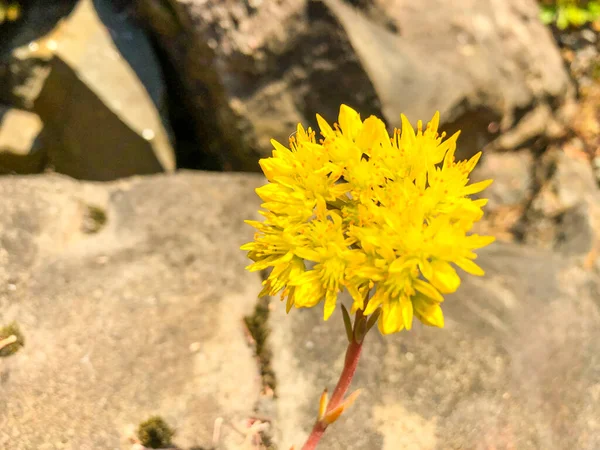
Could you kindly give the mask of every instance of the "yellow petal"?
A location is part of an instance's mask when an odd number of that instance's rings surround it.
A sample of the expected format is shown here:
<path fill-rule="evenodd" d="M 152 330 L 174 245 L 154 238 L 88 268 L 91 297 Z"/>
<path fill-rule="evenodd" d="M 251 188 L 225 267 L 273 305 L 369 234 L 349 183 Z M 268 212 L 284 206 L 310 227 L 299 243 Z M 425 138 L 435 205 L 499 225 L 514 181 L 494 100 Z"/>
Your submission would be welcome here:
<path fill-rule="evenodd" d="M 472 184 L 465 187 L 462 191 L 463 195 L 469 195 L 477 193 L 482 191 L 492 184 L 493 180 L 492 179 L 488 179 L 483 181 Z"/>
<path fill-rule="evenodd" d="M 389 137 L 385 128 L 385 124 L 381 120 L 374 116 L 369 116 L 364 122 L 359 135 L 357 136 L 356 143 L 362 150 L 370 149 L 374 146 L 379 144 L 384 141 L 388 141 Z"/>
<path fill-rule="evenodd" d="M 436 111 L 431 121 L 428 125 L 429 130 L 434 133 L 437 133 L 440 121 L 440 115 L 439 111 Z"/>
<path fill-rule="evenodd" d="M 335 137 L 335 133 L 331 126 L 328 123 L 321 115 L 317 114 L 316 116 L 319 127 L 322 135 L 326 138 L 330 138 Z"/>
<path fill-rule="evenodd" d="M 416 141 L 416 135 L 414 130 L 407 117 L 403 114 L 401 114 L 401 118 L 402 128 L 401 136 L 400 138 L 402 147 L 407 149 L 411 149 Z"/>
<path fill-rule="evenodd" d="M 455 292 L 460 285 L 460 278 L 453 267 L 448 262 L 437 260 L 433 262 L 432 261 L 433 277 L 428 281 L 442 293 L 446 294 Z"/>
<path fill-rule="evenodd" d="M 417 317 L 420 321 L 426 325 L 442 328 L 444 327 L 444 319 L 442 310 L 439 304 L 427 302 L 426 300 L 418 300 L 414 302 L 414 312 Z"/>
<path fill-rule="evenodd" d="M 356 286 L 355 283 L 347 283 L 346 287 L 352 298 L 353 302 L 352 309 L 355 311 L 359 309 L 364 309 L 364 305 L 365 295 L 363 291 L 362 287 Z"/>
<path fill-rule="evenodd" d="M 378 320 L 378 328 L 382 334 L 391 334 L 400 331 L 404 328 L 404 324 L 401 312 L 399 310 L 399 303 L 400 302 L 387 303 L 382 306 L 381 313 Z"/>
<path fill-rule="evenodd" d="M 490 244 L 495 241 L 495 236 L 482 236 L 475 234 L 473 235 L 467 236 L 466 240 L 467 240 L 469 249 L 476 249 L 484 247 Z"/>
<path fill-rule="evenodd" d="M 332 290 L 328 290 L 326 294 L 324 309 L 324 320 L 327 321 L 335 309 L 337 297 L 337 292 Z"/>
<path fill-rule="evenodd" d="M 401 298 L 400 303 L 402 318 L 404 328 L 408 330 L 412 329 L 413 315 L 413 305 L 409 298 Z"/>
<path fill-rule="evenodd" d="M 414 288 L 426 296 L 438 302 L 443 302 L 444 298 L 436 288 L 427 282 L 420 279 L 415 279 L 413 283 Z"/>
<path fill-rule="evenodd" d="M 354 139 L 358 134 L 362 126 L 362 123 L 360 119 L 360 115 L 353 109 L 346 105 L 342 104 L 340 110 L 338 119 L 340 127 L 345 136 L 347 136 L 351 139 Z"/>
<path fill-rule="evenodd" d="M 427 260 L 422 260 L 418 262 L 418 267 L 422 274 L 426 279 L 430 279 L 433 275 L 433 269 L 430 262 Z"/>
<path fill-rule="evenodd" d="M 294 306 L 295 302 L 295 290 L 296 288 L 292 286 L 292 287 L 287 288 L 289 289 L 287 297 L 286 308 L 286 313 L 289 313 L 292 307 Z"/>
<path fill-rule="evenodd" d="M 462 258 L 455 261 L 455 264 L 467 273 L 478 276 L 482 276 L 485 274 L 484 270 L 475 263 L 470 259 Z"/>
<path fill-rule="evenodd" d="M 382 289 L 378 287 L 371 299 L 369 301 L 365 310 L 364 311 L 364 315 L 369 315 L 373 313 L 380 305 L 384 304 L 388 297 L 386 293 Z"/>
<path fill-rule="evenodd" d="M 321 255 L 315 250 L 310 248 L 304 247 L 297 247 L 293 250 L 295 255 L 303 259 L 310 261 L 317 262 L 321 262 Z"/>
<path fill-rule="evenodd" d="M 476 165 L 480 159 L 482 155 L 481 151 L 477 153 L 467 161 L 465 168 L 466 170 L 470 173 Z"/>
<path fill-rule="evenodd" d="M 312 307 L 317 305 L 322 300 L 326 293 L 321 284 L 319 279 L 315 278 L 296 287 L 294 299 L 295 299 L 294 304 L 297 308 L 306 307 Z"/>

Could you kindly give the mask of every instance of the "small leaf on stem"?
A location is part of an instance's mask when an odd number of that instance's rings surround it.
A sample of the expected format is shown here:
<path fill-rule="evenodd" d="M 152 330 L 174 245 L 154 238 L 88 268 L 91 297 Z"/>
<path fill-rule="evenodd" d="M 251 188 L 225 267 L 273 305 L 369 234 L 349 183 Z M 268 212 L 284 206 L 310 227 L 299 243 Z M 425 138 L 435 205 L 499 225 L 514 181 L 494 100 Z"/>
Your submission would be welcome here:
<path fill-rule="evenodd" d="M 328 404 L 328 393 L 327 389 L 325 389 L 322 394 L 320 398 L 319 405 L 318 420 L 322 420 L 326 412 Z"/>
<path fill-rule="evenodd" d="M 351 319 L 348 311 L 346 307 L 342 303 L 341 308 L 342 306 L 342 311 L 345 328 L 349 342 L 352 342 L 353 338 L 353 333 Z"/>
<path fill-rule="evenodd" d="M 366 332 L 368 332 L 376 323 L 379 317 L 381 312 L 381 308 L 377 308 L 369 317 L 367 323 L 367 327 Z"/>
<path fill-rule="evenodd" d="M 340 417 L 344 410 L 350 407 L 354 403 L 356 399 L 359 395 L 361 391 L 360 389 L 355 391 L 345 400 L 338 406 L 325 414 L 326 415 L 322 418 L 322 422 L 327 425 L 326 426 L 330 425 L 336 421 Z"/>
<path fill-rule="evenodd" d="M 355 341 L 360 344 L 364 339 L 365 336 L 367 332 L 367 321 L 365 317 L 361 316 L 356 319 L 355 323 L 354 336 Z"/>

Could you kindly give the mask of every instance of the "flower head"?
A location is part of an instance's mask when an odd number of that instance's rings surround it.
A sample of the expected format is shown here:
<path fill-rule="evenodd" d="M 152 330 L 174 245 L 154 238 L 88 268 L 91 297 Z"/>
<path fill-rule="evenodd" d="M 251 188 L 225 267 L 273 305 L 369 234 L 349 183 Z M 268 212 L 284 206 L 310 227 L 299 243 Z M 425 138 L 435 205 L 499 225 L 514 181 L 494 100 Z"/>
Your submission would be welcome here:
<path fill-rule="evenodd" d="M 246 221 L 257 229 L 254 241 L 241 246 L 254 262 L 247 269 L 254 271 L 272 268 L 260 295 L 281 295 L 289 307 L 311 307 L 325 301 L 324 318 L 328 319 L 335 309 L 338 293 L 346 289 L 353 298 L 353 309 L 368 315 L 380 309 L 378 325 L 381 332 L 387 334 L 411 328 L 415 316 L 425 324 L 442 327 L 444 322 L 441 307 L 443 295 L 457 291 L 461 281 L 455 267 L 474 275 L 483 275 L 483 271 L 475 262 L 475 250 L 491 243 L 494 237 L 468 234 L 474 223 L 482 218 L 485 199 L 472 200 L 469 196 L 485 189 L 492 180 L 469 184 L 469 176 L 482 153 L 466 161 L 456 161 L 454 157 L 458 133 L 446 139 L 444 133 L 438 134 L 439 116 L 437 112 L 424 130 L 419 121 L 416 132 L 403 115 L 401 128 L 390 137 L 383 122 L 373 115 L 362 122 L 358 112 L 342 104 L 337 123 L 332 127 L 318 114 L 317 119 L 323 139 L 317 141 L 313 130 L 298 125 L 297 131 L 290 139 L 289 148 L 273 140 L 273 156 L 259 161 L 269 183 L 256 190 L 263 202 L 264 222 Z"/>

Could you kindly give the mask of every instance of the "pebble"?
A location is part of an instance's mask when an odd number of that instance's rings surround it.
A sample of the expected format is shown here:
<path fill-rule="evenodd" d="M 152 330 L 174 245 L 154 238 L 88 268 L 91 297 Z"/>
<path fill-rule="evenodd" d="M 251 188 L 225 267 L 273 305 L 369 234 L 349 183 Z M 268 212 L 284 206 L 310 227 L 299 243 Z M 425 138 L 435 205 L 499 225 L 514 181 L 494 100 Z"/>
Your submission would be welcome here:
<path fill-rule="evenodd" d="M 597 42 L 598 38 L 597 33 L 589 29 L 585 29 L 581 31 L 581 37 L 585 40 L 593 44 Z"/>

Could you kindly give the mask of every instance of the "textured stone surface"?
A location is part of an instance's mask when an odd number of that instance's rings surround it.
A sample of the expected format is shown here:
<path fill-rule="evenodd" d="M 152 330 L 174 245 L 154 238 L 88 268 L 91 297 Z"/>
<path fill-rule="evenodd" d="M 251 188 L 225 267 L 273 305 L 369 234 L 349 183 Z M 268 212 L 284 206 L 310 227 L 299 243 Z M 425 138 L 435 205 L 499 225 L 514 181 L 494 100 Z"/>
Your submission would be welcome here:
<path fill-rule="evenodd" d="M 262 398 L 259 368 L 246 337 L 242 318 L 253 310 L 261 278 L 242 269 L 248 263 L 238 246 L 253 236 L 243 219 L 255 217 L 260 202 L 253 192 L 263 178 L 245 175 L 182 172 L 103 184 L 79 182 L 56 175 L 0 178 L 0 325 L 17 321 L 27 343 L 17 354 L 0 359 L 0 448 L 130 449 L 126 431 L 156 413 L 177 429 L 175 444 L 186 450 L 193 447 L 210 448 L 215 420 L 222 416 L 221 449 L 243 449 L 245 420 L 258 414 L 273 422 L 273 439 L 283 450 L 302 443 L 313 422 L 321 389 L 333 386 L 341 368 L 345 339 L 339 309 L 329 322 L 322 322 L 322 309 L 294 310 L 286 317 L 283 305 L 274 299 L 268 339 L 276 381 L 276 399 Z M 466 277 L 462 288 L 445 302 L 446 328 L 442 330 L 415 326 L 413 331 L 383 338 L 376 331 L 369 335 L 354 386 L 364 391 L 350 411 L 325 434 L 323 449 L 457 449 L 502 448 L 534 449 L 595 448 L 600 445 L 597 406 L 600 396 L 600 294 L 598 273 L 582 269 L 581 259 L 565 258 L 576 241 L 567 241 L 563 254 L 506 244 L 495 244 L 481 253 L 479 261 L 488 273 L 484 278 Z M 555 172 L 559 191 L 575 180 L 576 166 L 568 164 Z M 559 195 L 566 202 L 570 196 L 566 191 Z"/>
<path fill-rule="evenodd" d="M 488 199 L 483 220 L 476 225 L 476 230 L 481 234 L 491 234 L 502 240 L 509 241 L 514 241 L 516 236 L 521 232 L 523 215 L 532 199 L 536 187 L 535 170 L 536 161 L 529 148 L 516 151 L 508 152 L 484 152 L 482 157 L 471 177 L 472 182 L 494 179 L 492 185 L 479 195 Z"/>
<path fill-rule="evenodd" d="M 535 165 L 536 182 L 538 186 L 535 196 L 525 212 L 521 228 L 527 242 L 537 246 L 556 249 L 566 255 L 597 255 L 600 248 L 600 190 L 595 180 L 593 170 L 588 160 L 575 153 L 571 153 L 552 146 Z"/>
<path fill-rule="evenodd" d="M 348 413 L 326 432 L 321 447 L 329 449 L 410 449 L 429 450 L 501 448 L 536 449 L 597 448 L 600 444 L 600 425 L 597 414 L 600 397 L 600 324 L 598 276 L 568 265 L 552 253 L 504 244 L 495 244 L 481 254 L 480 263 L 488 271 L 485 278 L 466 278 L 460 290 L 445 300 L 446 329 L 436 329 L 416 325 L 412 331 L 384 338 L 376 331 L 368 336 L 353 387 L 364 390 Z M 283 305 L 278 300 L 271 323 L 273 328 L 274 366 L 278 379 L 278 418 L 276 426 L 280 448 L 301 445 L 313 423 L 322 389 L 327 386 L 332 389 L 341 369 L 346 340 L 339 310 L 327 323 L 322 321 L 322 309 L 294 310 L 286 318 Z"/>
<path fill-rule="evenodd" d="M 51 72 L 34 104 L 34 110 L 41 116 L 48 128 L 46 134 L 57 151 L 50 154 L 51 163 L 57 171 L 82 179 L 109 180 L 125 176 L 174 170 L 175 159 L 168 135 L 159 114 L 164 95 L 160 70 L 149 43 L 143 32 L 112 12 L 110 3 L 105 1 L 81 0 L 73 12 L 56 30 L 52 38 L 56 46 L 51 64 Z"/>
<path fill-rule="evenodd" d="M 413 120 L 428 119 L 438 108 L 449 130 L 463 129 L 463 152 L 470 155 L 493 140 L 495 148 L 514 148 L 551 130 L 553 135 L 567 108 L 558 113 L 555 107 L 570 104 L 574 92 L 549 31 L 538 21 L 538 8 L 535 0 L 463 0 L 459 2 L 432 0 L 417 2 L 407 0 L 350 2 L 342 0 L 299 0 L 240 2 L 232 0 L 143 0 L 139 13 L 156 33 L 159 41 L 180 75 L 199 128 L 210 144 L 203 150 L 219 153 L 222 160 L 234 168 L 256 168 L 256 155 L 270 152 L 269 137 L 285 141 L 297 122 L 314 125 L 317 111 L 330 120 L 336 119 L 339 104 L 343 102 L 359 109 L 364 116 L 374 113 L 381 115 L 391 124 L 397 124 L 402 111 Z M 497 141 L 498 131 L 510 132 Z"/>
<path fill-rule="evenodd" d="M 16 355 L 0 359 L 0 448 L 15 450 L 46 449 L 69 449 L 78 450 L 131 448 L 124 438 L 126 429 L 157 413 L 177 430 L 174 442 L 183 448 L 210 447 L 215 419 L 222 416 L 221 448 L 240 449 L 245 438 L 232 427 L 244 428 L 243 421 L 251 415 L 259 396 L 260 379 L 253 351 L 245 336 L 243 316 L 253 310 L 261 279 L 244 271 L 246 260 L 238 246 L 252 237 L 252 231 L 242 220 L 254 216 L 259 203 L 252 189 L 262 182 L 257 176 L 180 173 L 174 176 L 156 176 L 110 184 L 80 183 L 60 176 L 0 177 L 0 325 L 16 320 L 27 343 Z"/>
<path fill-rule="evenodd" d="M 323 3 L 303 0 L 288 0 L 281 2 L 241 2 L 234 0 L 184 1 L 144 0 L 138 4 L 139 13 L 155 32 L 158 40 L 173 63 L 186 93 L 184 97 L 194 114 L 198 134 L 207 142 L 200 151 L 212 153 L 227 168 L 257 170 L 258 155 L 270 152 L 269 138 L 274 137 L 286 141 L 298 122 L 315 121 L 314 114 L 317 110 L 329 117 L 336 115 L 341 103 L 350 101 L 365 114 L 380 113 L 379 101 L 372 85 L 341 26 Z"/>

